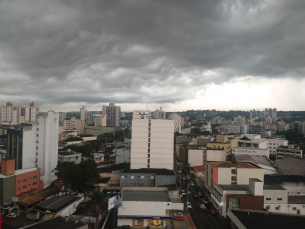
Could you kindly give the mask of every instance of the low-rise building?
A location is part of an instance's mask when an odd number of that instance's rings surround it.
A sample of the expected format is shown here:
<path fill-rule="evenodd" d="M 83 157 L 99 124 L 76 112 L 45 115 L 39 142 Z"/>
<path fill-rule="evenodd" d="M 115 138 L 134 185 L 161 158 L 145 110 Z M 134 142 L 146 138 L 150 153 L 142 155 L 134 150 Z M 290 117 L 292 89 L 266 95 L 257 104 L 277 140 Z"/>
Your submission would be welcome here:
<path fill-rule="evenodd" d="M 130 163 L 130 154 L 131 156 L 130 148 L 125 147 L 121 147 L 121 148 L 116 149 L 116 153 L 115 154 L 116 156 L 115 161 L 116 159 L 116 164 L 125 163 Z"/>
<path fill-rule="evenodd" d="M 176 184 L 176 176 L 173 170 L 163 169 L 152 169 L 145 168 L 141 169 L 128 169 L 121 172 L 120 185 L 126 187 L 126 186 L 135 187 L 156 187 L 160 186 Z"/>
<path fill-rule="evenodd" d="M 122 207 L 118 208 L 118 217 L 117 225 L 120 226 L 125 225 L 129 225 L 132 227 L 143 227 L 161 225 L 164 227 L 170 225 L 170 221 L 172 218 L 171 211 L 172 209 L 179 210 L 183 210 L 183 203 L 179 203 L 172 201 L 169 192 L 167 188 L 136 188 L 124 187 L 122 190 Z"/>
<path fill-rule="evenodd" d="M 79 164 L 81 162 L 81 158 L 82 154 L 80 153 L 74 152 L 70 150 L 72 149 L 67 149 L 67 151 L 62 151 L 58 152 L 58 162 L 74 162 L 75 164 Z"/>
<path fill-rule="evenodd" d="M 271 162 L 269 158 L 264 156 L 260 156 L 244 155 L 235 155 L 236 160 L 239 162 L 244 162 L 253 164 L 263 169 L 265 174 L 277 174 L 277 170 L 275 167 L 273 162 Z"/>
<path fill-rule="evenodd" d="M 237 147 L 238 145 L 238 140 L 237 138 L 233 138 L 229 137 L 226 135 L 217 135 L 215 138 L 215 140 L 211 142 L 208 142 L 206 145 L 207 148 L 216 149 L 222 149 L 226 151 L 227 153 L 228 154 L 232 152 L 232 148 Z"/>
<path fill-rule="evenodd" d="M 300 175 L 304 176 L 305 174 L 305 160 L 304 158 L 300 159 L 301 158 L 284 157 L 284 158 L 275 162 L 276 164 L 279 175 Z"/>
<path fill-rule="evenodd" d="M 237 155 L 243 155 L 260 156 L 264 156 L 269 158 L 269 150 L 267 149 L 256 148 L 250 147 L 234 147 L 236 148 L 232 148 L 232 154 Z"/>
<path fill-rule="evenodd" d="M 303 157 L 303 153 L 299 146 L 295 145 L 291 145 L 287 146 L 280 146 L 277 148 L 276 149 L 276 160 L 279 160 L 285 158 L 283 157 L 287 157 L 302 158 Z"/>

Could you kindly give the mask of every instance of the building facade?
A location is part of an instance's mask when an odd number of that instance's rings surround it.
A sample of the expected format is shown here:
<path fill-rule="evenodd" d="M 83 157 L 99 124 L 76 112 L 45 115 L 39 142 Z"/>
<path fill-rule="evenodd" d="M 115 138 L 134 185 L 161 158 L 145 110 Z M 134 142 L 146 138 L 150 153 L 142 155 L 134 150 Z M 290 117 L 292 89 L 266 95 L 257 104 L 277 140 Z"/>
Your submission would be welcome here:
<path fill-rule="evenodd" d="M 181 133 L 181 116 L 175 113 L 170 115 L 170 119 L 174 121 L 174 131 L 177 132 Z"/>
<path fill-rule="evenodd" d="M 109 106 L 103 106 L 102 109 L 102 114 L 106 114 L 106 125 L 109 126 L 119 126 L 120 117 L 121 110 L 120 106 L 115 106 L 115 103 L 111 103 L 113 102 L 109 103 Z"/>
<path fill-rule="evenodd" d="M 173 169 L 173 162 L 174 128 L 174 123 L 172 120 L 156 119 L 151 119 L 151 115 L 150 111 L 134 111 L 133 115 L 132 128 L 131 156 L 131 169 L 148 168 L 158 168 Z"/>

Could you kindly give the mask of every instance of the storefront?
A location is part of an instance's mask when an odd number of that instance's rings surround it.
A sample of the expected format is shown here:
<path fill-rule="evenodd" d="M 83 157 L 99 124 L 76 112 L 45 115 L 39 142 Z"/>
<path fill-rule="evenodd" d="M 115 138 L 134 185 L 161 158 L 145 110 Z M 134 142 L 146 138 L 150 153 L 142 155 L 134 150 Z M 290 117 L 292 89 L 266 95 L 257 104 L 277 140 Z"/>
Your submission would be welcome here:
<path fill-rule="evenodd" d="M 154 217 L 146 216 L 141 217 L 137 216 L 118 216 L 118 220 L 124 220 L 127 225 L 131 225 L 133 227 L 138 227 L 157 226 L 161 226 L 165 227 L 168 225 L 170 225 L 170 221 L 172 218 L 171 216 L 165 217 L 164 217 L 152 216 Z"/>

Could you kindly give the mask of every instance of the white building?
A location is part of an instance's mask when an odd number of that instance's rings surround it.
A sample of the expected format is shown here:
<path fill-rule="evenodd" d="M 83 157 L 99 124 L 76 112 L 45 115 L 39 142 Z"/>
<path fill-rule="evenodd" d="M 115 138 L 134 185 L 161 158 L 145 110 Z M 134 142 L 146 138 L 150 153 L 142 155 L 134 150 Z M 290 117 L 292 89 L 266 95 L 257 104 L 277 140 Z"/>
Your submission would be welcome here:
<path fill-rule="evenodd" d="M 86 117 L 86 111 L 85 106 L 82 106 L 80 109 L 80 120 L 81 120 L 85 121 Z"/>
<path fill-rule="evenodd" d="M 269 158 L 269 151 L 268 149 L 264 149 L 248 147 L 236 147 L 232 148 L 232 154 L 239 155 L 244 155 L 261 156 L 265 156 Z"/>
<path fill-rule="evenodd" d="M 41 179 L 44 183 L 45 187 L 49 185 L 56 177 L 53 171 L 57 165 L 58 157 L 58 137 L 59 115 L 53 111 L 46 112 L 40 112 L 37 116 L 37 123 L 31 124 L 26 124 L 19 126 L 8 126 L 8 145 L 7 158 L 15 158 L 15 165 L 16 169 L 24 169 L 36 167 L 41 168 Z"/>
<path fill-rule="evenodd" d="M 227 125 L 225 126 L 221 126 L 220 128 L 221 132 L 225 133 L 226 134 L 232 133 L 235 134 L 241 133 L 241 126 L 237 125 Z"/>
<path fill-rule="evenodd" d="M 269 153 L 272 154 L 276 154 L 277 150 L 276 149 L 281 146 L 288 146 L 288 140 L 279 138 L 272 138 L 268 139 L 268 145 Z"/>
<path fill-rule="evenodd" d="M 66 151 L 62 151 L 58 153 L 58 161 L 61 162 L 74 162 L 75 164 L 79 164 L 81 162 L 81 158 L 82 154 L 80 153 L 73 152 L 69 149 Z"/>
<path fill-rule="evenodd" d="M 127 225 L 139 227 L 145 227 L 150 226 L 150 227 L 162 225 L 164 228 L 170 225 L 172 217 L 171 213 L 171 209 L 183 211 L 183 203 L 175 201 L 173 201 L 170 193 L 167 188 L 145 187 L 124 187 L 122 190 L 122 207 L 118 207 L 118 217 L 117 226 Z"/>
<path fill-rule="evenodd" d="M 150 111 L 137 111 L 139 110 L 133 112 L 132 131 L 131 154 L 131 169 L 148 168 L 163 168 L 173 170 L 173 156 L 174 134 L 174 124 L 173 120 L 157 119 L 151 119 L 151 115 Z"/>
<path fill-rule="evenodd" d="M 116 164 L 125 163 L 130 163 L 130 161 L 131 153 L 130 148 L 127 148 L 124 147 L 116 149 Z"/>
<path fill-rule="evenodd" d="M 119 122 L 121 117 L 121 110 L 120 106 L 115 106 L 115 103 L 110 102 L 109 105 L 110 106 L 103 106 L 102 109 L 102 114 L 106 114 L 106 125 L 109 126 L 119 126 Z"/>
<path fill-rule="evenodd" d="M 181 116 L 175 113 L 174 113 L 170 115 L 170 120 L 174 120 L 174 131 L 177 132 L 181 133 Z"/>
<path fill-rule="evenodd" d="M 13 103 L 9 102 L 7 102 L 6 106 L 1 106 L 0 109 L 0 125 L 4 124 L 5 125 L 16 125 L 22 123 L 32 123 L 36 122 L 36 117 L 39 110 L 39 108 L 34 106 L 34 102 L 30 102 L 30 106 L 13 106 Z"/>

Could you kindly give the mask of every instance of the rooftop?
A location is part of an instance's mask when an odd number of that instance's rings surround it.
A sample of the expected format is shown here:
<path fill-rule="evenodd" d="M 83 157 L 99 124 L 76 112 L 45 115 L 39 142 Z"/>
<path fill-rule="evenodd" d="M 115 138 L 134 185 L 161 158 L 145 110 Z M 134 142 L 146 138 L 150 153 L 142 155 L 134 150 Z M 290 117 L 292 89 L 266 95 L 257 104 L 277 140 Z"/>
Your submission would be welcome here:
<path fill-rule="evenodd" d="M 65 155 L 63 156 L 72 155 L 81 155 L 81 153 L 79 153 L 71 151 L 70 152 L 66 151 L 65 151 L 58 152 L 58 155 Z"/>
<path fill-rule="evenodd" d="M 284 182 L 297 182 L 297 183 L 301 182 L 305 182 L 305 176 L 297 175 L 265 175 L 264 178 L 264 183 L 268 185 L 275 185 L 282 184 Z"/>
<path fill-rule="evenodd" d="M 264 185 L 263 188 L 265 190 L 286 190 L 286 189 L 278 185 Z"/>
<path fill-rule="evenodd" d="M 239 162 L 238 161 L 235 165 L 233 162 L 229 161 L 221 161 L 217 162 L 206 162 L 209 164 L 213 167 L 224 168 L 229 168 L 233 167 L 240 168 L 258 168 L 258 167 L 249 163 Z"/>
<path fill-rule="evenodd" d="M 99 181 L 99 183 L 108 183 L 111 178 L 109 177 L 105 178 L 101 178 Z"/>
<path fill-rule="evenodd" d="M 123 173 L 121 174 L 126 173 L 152 173 L 158 175 L 175 175 L 175 174 L 173 170 L 163 169 L 146 168 L 142 168 L 144 169 L 127 169 L 121 172 Z"/>
<path fill-rule="evenodd" d="M 40 228 L 49 229 L 53 229 L 57 228 L 64 229 L 74 229 L 81 228 L 87 225 L 86 223 L 80 222 L 76 223 L 74 222 L 66 221 L 66 219 L 60 216 L 59 216 L 43 221 L 27 226 L 21 228 L 32 229 L 42 229 Z"/>
<path fill-rule="evenodd" d="M 119 171 L 127 169 L 130 169 L 130 163 L 122 163 L 120 164 L 116 164 L 111 166 L 100 168 L 99 167 L 99 172 L 102 173 L 111 173 L 113 171 Z"/>
<path fill-rule="evenodd" d="M 281 214 L 276 214 L 268 212 L 256 211 L 240 211 L 234 210 L 232 212 L 244 226 L 244 227 L 248 229 L 267 228 L 284 228 L 303 229 L 305 224 L 305 217 L 303 216 L 296 216 Z"/>
<path fill-rule="evenodd" d="M 219 185 L 218 183 L 218 185 L 222 190 L 229 191 L 249 191 L 249 185 L 238 185 L 234 184 L 228 185 Z"/>
<path fill-rule="evenodd" d="M 282 159 L 277 161 L 276 163 L 278 171 L 280 175 L 305 175 L 305 162 L 304 158 L 301 159 L 289 157 L 285 157 Z"/>
<path fill-rule="evenodd" d="M 39 168 L 33 167 L 35 168 L 31 168 L 25 169 L 15 170 L 15 175 L 18 175 L 30 172 L 37 170 Z"/>
<path fill-rule="evenodd" d="M 267 168 L 272 170 L 276 170 L 272 164 L 270 162 L 269 158 L 265 157 L 266 156 L 249 155 L 235 155 L 236 160 L 240 162 L 245 162 L 257 165 L 257 166 L 265 168 L 267 167 Z"/>
<path fill-rule="evenodd" d="M 77 200 L 77 198 L 73 196 L 53 196 L 48 199 L 36 205 L 35 209 L 39 210 L 43 212 L 47 211 L 48 210 L 53 213 L 56 213 Z"/>
<path fill-rule="evenodd" d="M 161 202 L 170 202 L 170 200 L 168 192 L 164 191 L 146 191 L 142 190 L 141 191 L 133 190 L 135 191 L 130 190 L 125 190 L 123 193 L 123 201 L 142 201 Z"/>
<path fill-rule="evenodd" d="M 199 166 L 194 166 L 197 171 L 200 172 L 204 172 L 205 170 L 205 165 L 201 165 Z"/>

